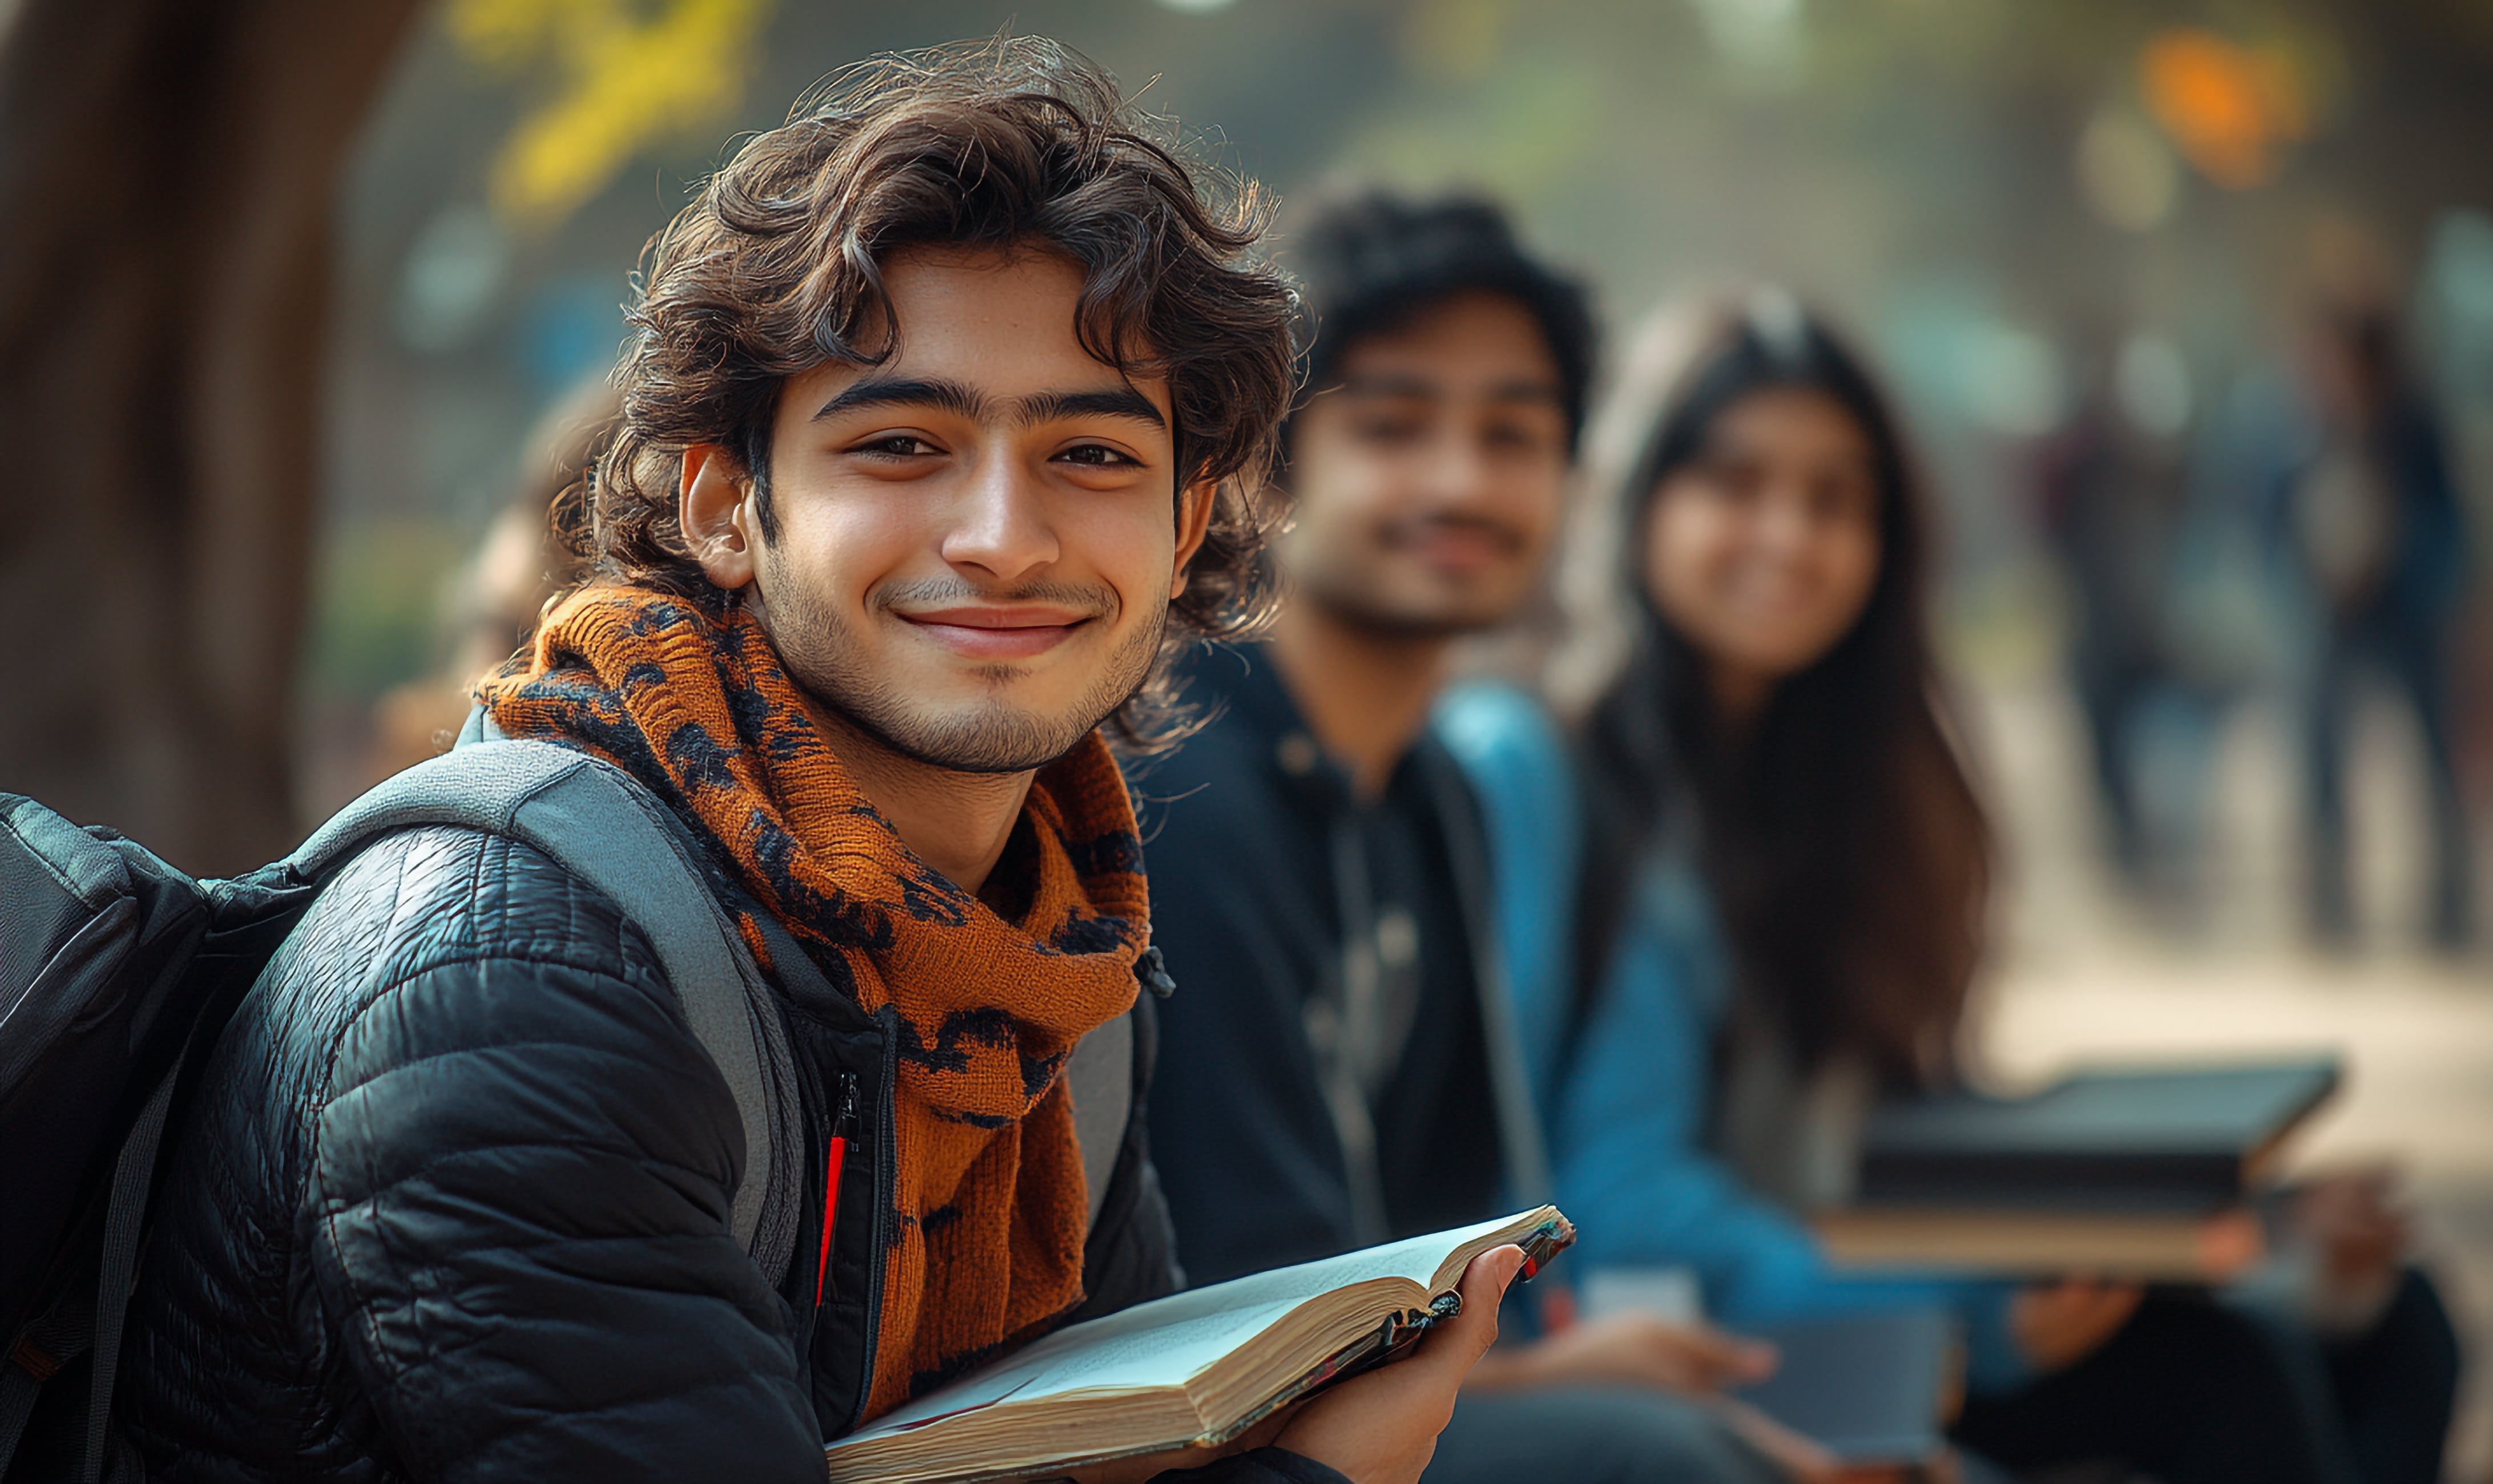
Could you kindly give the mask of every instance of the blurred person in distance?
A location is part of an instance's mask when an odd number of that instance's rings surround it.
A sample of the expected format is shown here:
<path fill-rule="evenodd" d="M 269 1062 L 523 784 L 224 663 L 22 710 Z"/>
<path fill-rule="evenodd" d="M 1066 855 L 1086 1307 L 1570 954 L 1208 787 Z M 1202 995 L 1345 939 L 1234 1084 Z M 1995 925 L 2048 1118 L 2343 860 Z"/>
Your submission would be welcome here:
<path fill-rule="evenodd" d="M 2396 316 L 2381 296 L 2350 295 L 2326 302 L 2314 316 L 2305 346 L 2304 433 L 2278 490 L 2277 535 L 2311 642 L 2304 701 L 2309 925 L 2323 944 L 2347 947 L 2357 935 L 2350 882 L 2345 767 L 2349 736 L 2367 674 L 2385 682 L 2415 716 L 2429 794 L 2433 875 L 2427 933 L 2443 951 L 2461 951 L 2473 937 L 2471 839 L 2452 749 L 2450 642 L 2468 571 L 2466 532 L 2438 414 L 2409 367 Z"/>
<path fill-rule="evenodd" d="M 1185 1266 L 1198 1283 L 1487 1217 L 1541 1199 L 1547 1183 L 1535 1103 L 1503 1027 L 1512 1022 L 1488 918 L 1486 848 L 1475 806 L 1429 721 L 1457 640 L 1512 618 L 1537 590 L 1560 518 L 1596 351 L 1584 292 L 1525 253 L 1497 207 L 1464 198 L 1414 202 L 1370 193 L 1334 200 L 1290 239 L 1282 260 L 1303 277 L 1304 401 L 1285 427 L 1283 474 L 1296 520 L 1276 550 L 1290 592 L 1266 643 L 1204 650 L 1186 668 L 1186 697 L 1209 721 L 1175 753 L 1128 768 L 1146 815 L 1156 936 L 1181 988 L 1164 1008 L 1153 1134 Z M 1432 1482 L 1539 1478 L 1656 1481 L 1772 1479 L 1780 1472 L 1710 1410 L 1682 1397 L 1761 1375 L 1772 1356 L 1718 1332 L 1634 1317 L 1499 1347 L 1475 1370 L 1427 1476 Z M 1767 1443 L 1816 1465 L 1806 1443 L 1761 1429 Z"/>
<path fill-rule="evenodd" d="M 2190 831 L 2151 812 L 2147 792 L 2153 746 L 2169 741 L 2155 724 L 2179 703 L 2196 713 L 2207 703 L 2180 672 L 2168 638 L 2189 481 L 2183 428 L 2148 426 L 2122 392 L 2124 347 L 2081 345 L 2085 372 L 2075 411 L 2042 447 L 2035 473 L 2038 524 L 2073 593 L 2066 660 L 2070 685 L 2085 719 L 2093 778 L 2118 878 L 2142 905 L 2171 911 L 2199 885 L 2191 870 Z"/>
<path fill-rule="evenodd" d="M 1558 858 L 1512 875 L 1501 905 L 1511 940 L 1567 924 L 1585 952 L 1572 976 L 1517 967 L 1525 1022 L 1572 1027 L 1551 1050 L 1558 1201 L 1580 1222 L 1579 1262 L 1692 1268 L 1711 1313 L 1733 1324 L 1938 1298 L 1957 1308 L 1968 1332 L 1968 1394 L 1954 1432 L 1968 1448 L 2015 1469 L 2109 1459 L 2174 1484 L 2241 1480 L 2422 1484 L 2435 1477 L 2456 1380 L 2455 1341 L 2433 1286 L 2406 1264 L 2401 1231 L 2378 1184 L 2328 1182 L 2290 1221 L 2284 1261 L 2226 1303 L 2085 1279 L 2018 1290 L 1999 1283 L 1846 1278 L 1832 1271 L 1793 1210 L 1839 1195 L 1869 1099 L 1952 1080 L 1956 1031 L 1981 947 L 1993 844 L 1947 718 L 1925 629 L 1927 552 L 1921 496 L 1899 427 L 1867 370 L 1789 295 L 1767 289 L 1680 334 L 1682 368 L 1630 381 L 1603 429 L 1612 503 L 1589 514 L 1576 552 L 1588 642 L 1608 637 L 1574 756 L 1586 839 L 1579 876 Z M 1562 806 L 1532 781 L 1567 777 L 1561 741 L 1495 689 L 1449 699 L 1495 833 L 1526 839 Z"/>
<path fill-rule="evenodd" d="M 620 407 L 615 386 L 603 375 L 560 398 L 527 433 L 512 491 L 444 595 L 438 641 L 449 658 L 431 672 L 391 689 L 373 704 L 371 750 L 363 770 L 368 787 L 442 752 L 467 717 L 474 679 L 507 662 L 526 642 L 549 600 L 573 586 L 586 575 L 588 552 L 557 534 L 556 502 L 584 495 L 586 471 Z"/>

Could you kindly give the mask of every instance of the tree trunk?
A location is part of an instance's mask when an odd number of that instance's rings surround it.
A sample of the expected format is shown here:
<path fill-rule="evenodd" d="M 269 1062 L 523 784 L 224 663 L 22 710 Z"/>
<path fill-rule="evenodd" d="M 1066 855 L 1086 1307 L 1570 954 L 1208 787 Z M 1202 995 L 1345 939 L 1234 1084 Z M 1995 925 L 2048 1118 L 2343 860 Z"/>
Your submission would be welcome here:
<path fill-rule="evenodd" d="M 289 740 L 317 507 L 315 472 L 334 198 L 347 153 L 419 0 L 21 0 L 0 33 L 0 790 L 29 793 L 76 818 L 113 823 L 188 870 L 225 873 L 280 854 L 294 839 Z"/>

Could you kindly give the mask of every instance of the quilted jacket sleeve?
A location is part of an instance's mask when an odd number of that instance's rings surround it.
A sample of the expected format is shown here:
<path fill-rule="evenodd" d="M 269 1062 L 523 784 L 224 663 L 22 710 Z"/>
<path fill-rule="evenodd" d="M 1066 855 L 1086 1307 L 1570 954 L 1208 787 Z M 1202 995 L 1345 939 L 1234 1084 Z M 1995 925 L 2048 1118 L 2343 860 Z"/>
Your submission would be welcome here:
<path fill-rule="evenodd" d="M 435 934 L 397 935 L 331 1051 L 297 1224 L 318 1326 L 408 1476 L 430 1480 L 709 1478 L 820 1480 L 819 1432 L 800 1387 L 785 1308 L 731 1237 L 725 1216 L 743 1152 L 733 1096 L 680 1017 L 646 939 L 585 885 L 550 891 L 540 869 L 525 901 L 493 901 L 512 871 L 480 870 L 470 926 Z"/>

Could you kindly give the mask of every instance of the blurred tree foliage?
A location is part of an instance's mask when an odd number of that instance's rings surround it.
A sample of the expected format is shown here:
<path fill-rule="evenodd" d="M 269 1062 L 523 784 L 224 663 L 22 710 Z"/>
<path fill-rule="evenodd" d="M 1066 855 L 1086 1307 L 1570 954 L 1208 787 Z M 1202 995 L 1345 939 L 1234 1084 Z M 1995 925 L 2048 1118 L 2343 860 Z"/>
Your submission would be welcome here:
<path fill-rule="evenodd" d="M 496 206 L 513 218 L 538 226 L 562 219 L 608 184 L 630 159 L 653 143 L 711 135 L 742 102 L 753 48 L 770 9 L 768 0 L 669 0 L 653 8 L 627 0 L 450 0 L 447 26 L 467 55 L 488 66 L 512 73 L 550 60 L 561 76 L 556 94 L 520 123 L 495 162 L 491 190 Z"/>
<path fill-rule="evenodd" d="M 322 621 L 311 637 L 304 678 L 315 690 L 368 704 L 391 687 L 442 662 L 444 613 L 457 611 L 456 580 L 471 550 L 460 532 L 440 520 L 404 517 L 350 525 L 333 534 L 317 574 L 315 600 Z"/>

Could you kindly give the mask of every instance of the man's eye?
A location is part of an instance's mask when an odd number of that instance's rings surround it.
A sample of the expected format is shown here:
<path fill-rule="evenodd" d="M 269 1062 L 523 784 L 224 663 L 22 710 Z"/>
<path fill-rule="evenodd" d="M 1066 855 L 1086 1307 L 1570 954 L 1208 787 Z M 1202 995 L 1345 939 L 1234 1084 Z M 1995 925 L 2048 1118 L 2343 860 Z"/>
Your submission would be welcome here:
<path fill-rule="evenodd" d="M 893 434 L 857 445 L 853 452 L 882 457 L 896 458 L 920 457 L 934 454 L 939 451 L 926 439 L 911 434 Z"/>
<path fill-rule="evenodd" d="M 1353 426 L 1354 433 L 1362 440 L 1375 443 L 1396 445 L 1414 442 L 1425 434 L 1427 426 L 1422 420 L 1408 418 L 1371 417 L 1359 420 Z"/>
<path fill-rule="evenodd" d="M 1140 465 L 1140 460 L 1121 451 L 1101 445 L 1086 444 L 1069 448 L 1057 456 L 1059 460 L 1097 467 L 1127 467 Z"/>
<path fill-rule="evenodd" d="M 1482 439 L 1488 447 L 1504 450 L 1538 450 L 1546 441 L 1540 430 L 1526 425 L 1502 423 L 1491 425 L 1483 430 Z"/>

